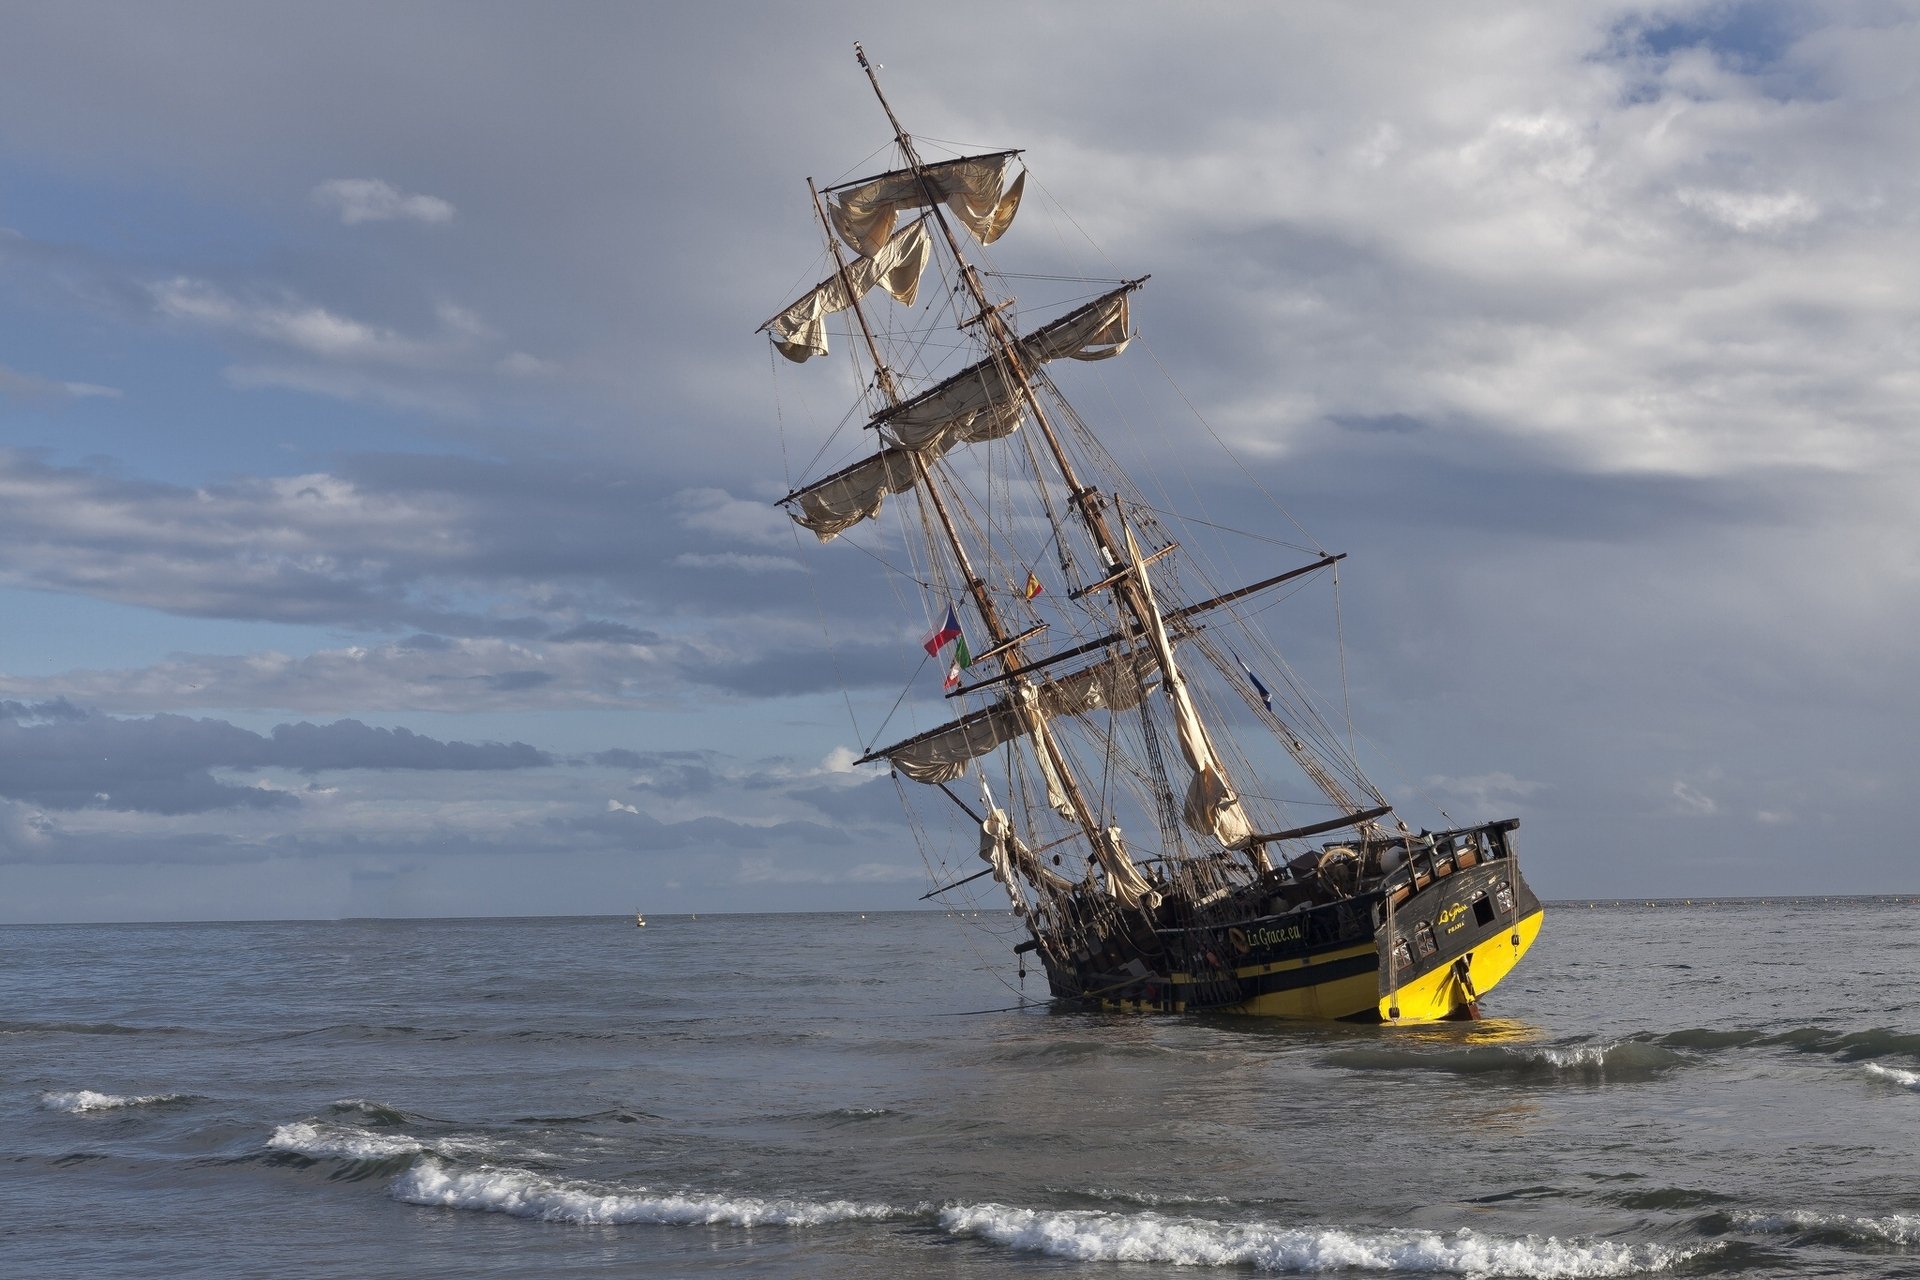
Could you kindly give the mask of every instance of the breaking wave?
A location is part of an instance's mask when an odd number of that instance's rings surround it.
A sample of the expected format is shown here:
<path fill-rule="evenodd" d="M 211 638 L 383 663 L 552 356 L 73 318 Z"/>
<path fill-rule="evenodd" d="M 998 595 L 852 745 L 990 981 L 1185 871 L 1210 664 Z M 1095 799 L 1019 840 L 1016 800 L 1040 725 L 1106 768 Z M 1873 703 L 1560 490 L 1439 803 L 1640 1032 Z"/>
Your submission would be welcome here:
<path fill-rule="evenodd" d="M 1863 1063 L 1864 1069 L 1869 1075 L 1886 1080 L 1909 1090 L 1920 1092 L 1920 1072 L 1884 1066 L 1878 1063 Z"/>
<path fill-rule="evenodd" d="M 1743 1211 L 1729 1214 L 1729 1222 L 1746 1229 L 1771 1234 L 1811 1234 L 1842 1244 L 1877 1244 L 1920 1245 L 1920 1216 L 1900 1214 L 1873 1217 L 1803 1211 L 1772 1214 Z"/>
<path fill-rule="evenodd" d="M 76 1114 L 80 1113 L 185 1102 L 193 1100 L 193 1095 L 178 1093 L 133 1096 L 115 1095 L 86 1090 L 50 1091 L 40 1094 L 40 1103 L 45 1109 Z"/>
<path fill-rule="evenodd" d="M 1540 1237 L 1499 1238 L 1464 1229 L 1449 1233 L 1395 1229 L 1291 1228 L 1166 1217 L 1151 1213 L 1120 1215 L 1096 1211 L 1037 1211 L 987 1204 L 946 1208 L 939 1217 L 944 1229 L 1022 1250 L 1081 1261 L 1149 1262 L 1185 1266 L 1244 1267 L 1270 1273 L 1311 1273 L 1359 1270 L 1556 1278 L 1624 1276 L 1665 1270 L 1700 1252 L 1657 1245 Z"/>
<path fill-rule="evenodd" d="M 322 1120 L 303 1120 L 277 1126 L 265 1142 L 268 1150 L 289 1153 L 314 1160 L 335 1159 L 358 1162 L 386 1162 L 401 1157 L 445 1155 L 455 1157 L 499 1157 L 505 1149 L 500 1142 L 474 1135 L 435 1135 L 424 1137 Z M 391 1122 L 384 1117 L 399 1115 L 377 1104 L 347 1102 L 334 1105 L 333 1112 L 356 1112 L 378 1124 Z M 551 1159 L 550 1153 L 514 1147 L 516 1158 Z"/>
<path fill-rule="evenodd" d="M 380 1133 L 345 1125 L 324 1125 L 316 1122 L 304 1121 L 278 1126 L 265 1143 L 269 1149 L 293 1153 L 313 1159 L 383 1160 L 398 1156 L 423 1155 L 429 1148 L 422 1141 L 406 1136 Z"/>
<path fill-rule="evenodd" d="M 643 1188 L 621 1189 L 590 1183 L 550 1179 L 524 1170 L 495 1168 L 454 1171 L 433 1160 L 424 1160 L 395 1180 L 390 1192 L 395 1199 L 411 1204 L 492 1212 L 544 1221 L 591 1225 L 618 1224 L 677 1224 L 805 1227 L 852 1220 L 877 1220 L 902 1216 L 907 1212 L 888 1205 L 839 1200 L 825 1201 L 653 1193 Z"/>
<path fill-rule="evenodd" d="M 1686 1063 L 1686 1057 L 1666 1047 L 1637 1041 L 1558 1046 L 1534 1045 L 1481 1046 L 1436 1050 L 1408 1048 L 1372 1048 L 1341 1051 L 1329 1055 L 1329 1064 L 1359 1070 L 1419 1070 L 1466 1075 L 1509 1074 L 1522 1077 L 1563 1078 L 1591 1081 L 1644 1079 Z"/>

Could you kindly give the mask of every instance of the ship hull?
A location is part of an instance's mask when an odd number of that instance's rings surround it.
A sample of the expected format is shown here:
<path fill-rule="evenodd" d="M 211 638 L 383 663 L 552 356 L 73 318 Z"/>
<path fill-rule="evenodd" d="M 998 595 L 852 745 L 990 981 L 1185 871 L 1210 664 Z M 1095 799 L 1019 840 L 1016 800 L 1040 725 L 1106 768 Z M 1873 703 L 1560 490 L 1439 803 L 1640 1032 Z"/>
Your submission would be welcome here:
<path fill-rule="evenodd" d="M 1238 914 L 1186 928 L 1158 930 L 1158 954 L 1136 955 L 1122 968 L 1099 972 L 1048 967 L 1055 996 L 1068 1007 L 1139 1011 L 1194 1012 L 1315 1020 L 1426 1022 L 1476 1016 L 1480 1000 L 1499 984 L 1533 945 L 1545 914 L 1510 855 L 1470 863 L 1464 856 L 1421 869 L 1397 886 L 1312 907 L 1271 914 Z"/>

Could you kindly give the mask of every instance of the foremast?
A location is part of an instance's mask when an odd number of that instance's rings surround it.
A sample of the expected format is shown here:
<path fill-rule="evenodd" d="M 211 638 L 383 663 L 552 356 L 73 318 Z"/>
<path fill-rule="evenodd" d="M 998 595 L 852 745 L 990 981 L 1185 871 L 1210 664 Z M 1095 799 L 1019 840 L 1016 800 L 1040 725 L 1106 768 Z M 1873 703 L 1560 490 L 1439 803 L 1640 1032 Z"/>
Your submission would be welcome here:
<path fill-rule="evenodd" d="M 855 41 L 852 50 L 893 130 L 893 139 L 919 187 L 967 289 L 989 336 L 989 359 L 1000 360 L 1020 385 L 1021 396 L 1057 460 L 1071 475 L 1071 469 L 1033 392 L 1014 337 L 979 279 L 979 273 L 962 247 L 911 137 L 900 123 L 863 48 Z M 1046 779 L 1049 794 L 1058 792 L 1057 811 L 1079 825 L 1116 895 L 1130 904 L 1160 905 L 1160 895 L 1150 888 L 1119 841 L 1117 829 L 1101 826 L 1070 759 L 1033 705 L 1037 700 L 1032 685 L 1020 685 L 1021 704 L 1030 712 L 1021 716 Z M 978 615 L 994 643 L 991 652 L 1004 671 L 1019 667 L 1023 658 L 1023 638 L 1006 627 L 984 577 L 977 575 L 934 483 L 931 468 L 915 453 L 927 497 L 936 509 Z M 1005 820 L 996 812 L 988 812 L 986 836 L 990 846 L 1000 843 L 1000 856 L 1012 867 L 1028 864 L 1010 830 L 995 831 Z M 1053 888 L 1045 874 L 1038 878 L 1029 871 L 1027 878 L 1041 893 Z"/>

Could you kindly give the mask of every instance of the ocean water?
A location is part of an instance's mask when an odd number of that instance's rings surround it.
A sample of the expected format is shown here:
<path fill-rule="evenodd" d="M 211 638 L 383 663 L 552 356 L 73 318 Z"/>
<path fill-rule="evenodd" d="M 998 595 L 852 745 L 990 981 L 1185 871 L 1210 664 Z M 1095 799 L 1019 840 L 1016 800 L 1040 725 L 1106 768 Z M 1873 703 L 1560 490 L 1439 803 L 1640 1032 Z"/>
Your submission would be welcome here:
<path fill-rule="evenodd" d="M 857 914 L 612 918 L 0 928 L 0 1275 L 24 1277 L 1017 1276 L 1920 1276 L 1920 905 L 1909 899 L 1551 907 L 1541 942 L 1476 1023 L 1401 1029 L 1187 1017 L 1069 1015 L 1023 1007 L 1006 915 Z"/>

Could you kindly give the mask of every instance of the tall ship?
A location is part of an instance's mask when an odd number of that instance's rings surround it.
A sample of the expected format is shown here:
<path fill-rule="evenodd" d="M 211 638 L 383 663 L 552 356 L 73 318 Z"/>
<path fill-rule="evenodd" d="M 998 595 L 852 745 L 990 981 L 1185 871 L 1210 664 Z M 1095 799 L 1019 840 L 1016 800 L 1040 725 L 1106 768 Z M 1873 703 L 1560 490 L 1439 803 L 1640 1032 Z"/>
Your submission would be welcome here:
<path fill-rule="evenodd" d="M 780 501 L 820 542 L 885 536 L 876 558 L 901 576 L 901 599 L 925 607 L 930 664 L 901 699 L 930 728 L 876 733 L 860 763 L 885 762 L 897 781 L 932 869 L 958 839 L 983 860 L 929 897 L 991 876 L 1025 930 L 1014 950 L 1042 967 L 1055 1002 L 1070 1008 L 1409 1022 L 1469 1017 L 1533 944 L 1544 913 L 1518 868 L 1514 818 L 1415 832 L 1361 770 L 1350 727 L 1344 736 L 1309 694 L 1264 626 L 1286 594 L 1337 571 L 1333 552 L 1223 590 L 1208 561 L 1172 535 L 1213 524 L 1152 506 L 1056 384 L 1049 365 L 1120 358 L 1135 338 L 1130 308 L 1147 277 L 1097 281 L 1027 276 L 1076 293 L 1053 319 L 1024 328 L 1008 281 L 983 252 L 1013 227 L 1029 177 L 1016 149 L 929 159 L 895 114 L 864 51 L 854 50 L 893 132 L 897 168 L 811 192 L 828 251 L 826 277 L 762 327 L 780 354 L 797 363 L 829 354 L 829 317 L 857 367 L 863 400 L 843 423 L 870 432 Z"/>

